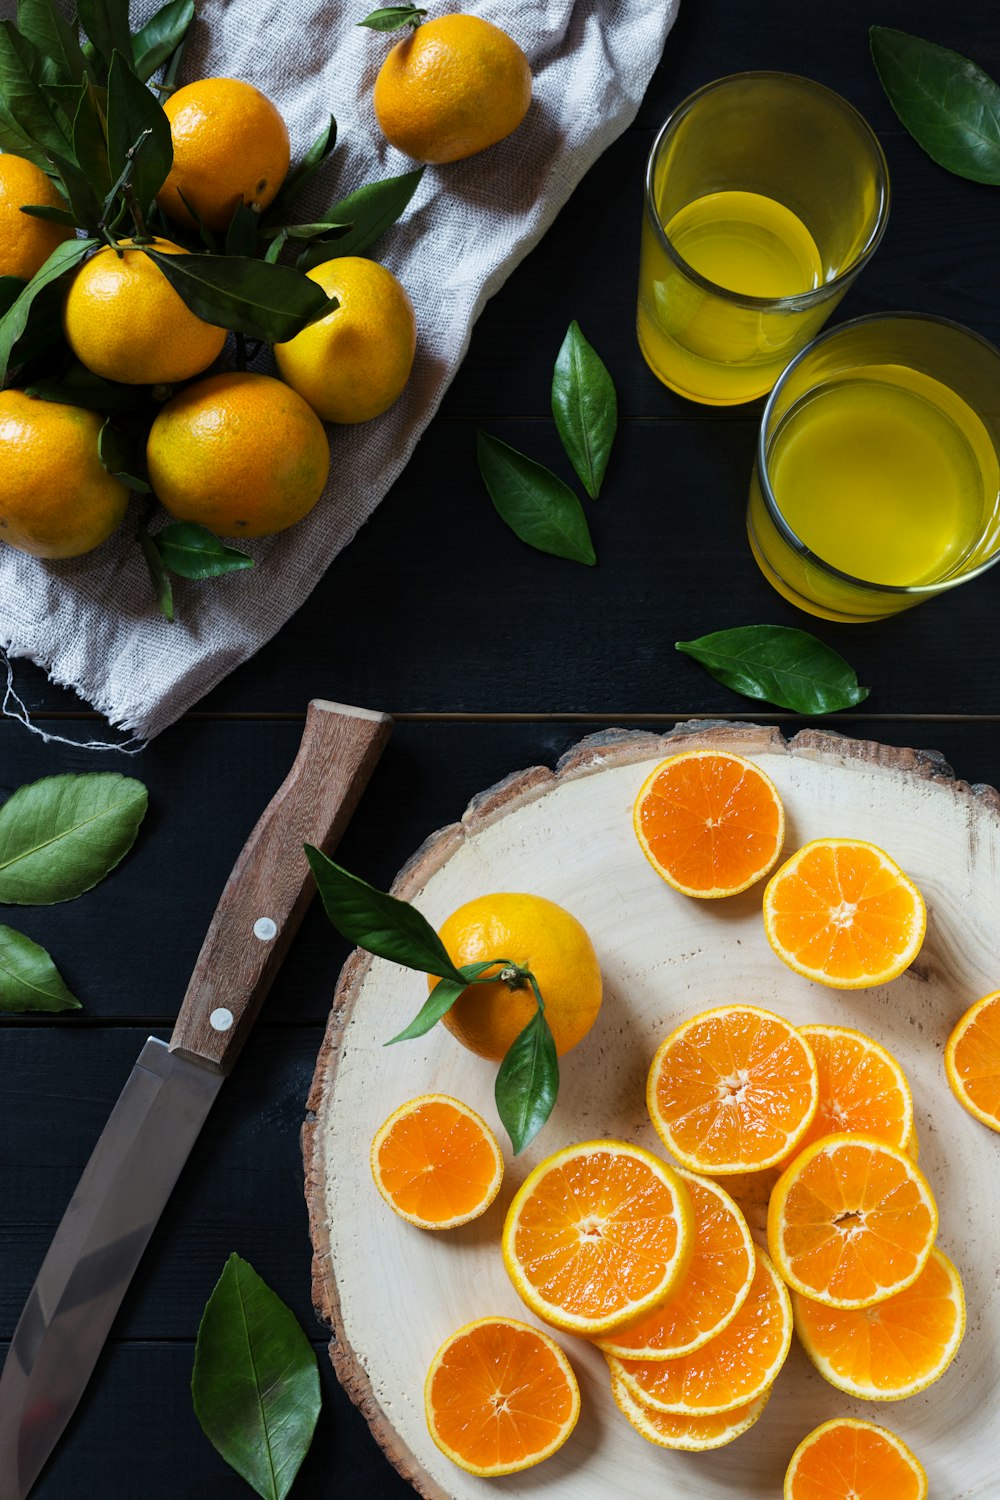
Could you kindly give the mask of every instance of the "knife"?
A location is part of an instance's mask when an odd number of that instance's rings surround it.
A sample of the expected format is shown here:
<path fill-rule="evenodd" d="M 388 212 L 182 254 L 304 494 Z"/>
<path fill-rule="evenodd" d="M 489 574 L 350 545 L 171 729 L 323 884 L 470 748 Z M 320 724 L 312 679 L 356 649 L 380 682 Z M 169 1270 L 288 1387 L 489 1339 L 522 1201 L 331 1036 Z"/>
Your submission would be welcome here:
<path fill-rule="evenodd" d="M 250 835 L 225 886 L 201 950 L 169 1043 L 148 1039 L 96 1145 L 48 1251 L 17 1326 L 0 1379 L 0 1500 L 24 1500 L 76 1408 L 136 1267 L 224 1079 L 235 1062 L 315 889 L 302 846 L 307 842 L 333 852 L 389 736 L 393 722 L 387 715 L 317 699 L 310 702 L 301 743 L 292 768 Z"/>

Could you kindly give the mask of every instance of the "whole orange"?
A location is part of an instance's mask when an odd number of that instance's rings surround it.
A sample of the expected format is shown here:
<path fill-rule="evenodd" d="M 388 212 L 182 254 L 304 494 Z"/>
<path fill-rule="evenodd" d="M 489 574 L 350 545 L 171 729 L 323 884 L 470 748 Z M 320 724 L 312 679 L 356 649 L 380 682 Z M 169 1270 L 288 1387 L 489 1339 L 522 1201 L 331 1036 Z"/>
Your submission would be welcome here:
<path fill-rule="evenodd" d="M 0 157 L 0 275 L 31 279 L 58 246 L 75 235 L 72 228 L 52 223 L 21 212 L 21 205 L 26 204 L 66 209 L 67 205 L 43 171 L 32 163 L 14 154 L 4 152 Z"/>
<path fill-rule="evenodd" d="M 164 507 L 179 520 L 198 522 L 221 536 L 258 537 L 281 531 L 304 517 L 314 506 L 325 486 L 329 467 L 329 449 L 323 425 L 302 398 L 280 380 L 246 371 L 213 375 L 186 387 L 165 404 L 154 421 L 147 441 L 147 464 L 152 487 Z"/>
<path fill-rule="evenodd" d="M 532 75 L 526 55 L 506 32 L 477 16 L 447 15 L 419 26 L 391 49 L 376 79 L 373 101 L 379 125 L 388 142 L 418 161 L 443 164 L 470 156 L 513 133 L 524 117 L 531 101 Z"/>
<path fill-rule="evenodd" d="M 597 1018 L 603 996 L 599 962 L 588 934 L 576 918 L 551 900 L 530 894 L 498 893 L 477 897 L 448 916 L 438 932 L 451 959 L 458 967 L 496 957 L 532 971 L 537 981 L 559 1056 L 581 1041 Z M 536 1012 L 537 1002 L 528 982 L 499 980 L 471 986 L 443 1017 L 443 1024 L 465 1047 L 486 1058 L 499 1061 Z M 437 981 L 431 977 L 428 987 L 432 989 Z"/>
<path fill-rule="evenodd" d="M 16 548 L 40 558 L 69 558 L 88 552 L 104 541 L 123 520 L 130 494 L 125 485 L 104 470 L 98 454 L 98 438 L 104 418 L 98 413 L 73 406 L 32 398 L 18 390 L 10 389 L 0 394 L 0 538 Z"/>
<path fill-rule="evenodd" d="M 416 347 L 416 324 L 412 303 L 399 281 L 383 266 L 362 257 L 343 257 L 324 263 L 307 274 L 329 294 L 336 296 L 340 305 L 325 317 L 307 327 L 292 340 L 274 347 L 280 374 L 324 420 L 345 424 L 362 422 L 378 416 L 398 399 L 410 375 Z"/>
<path fill-rule="evenodd" d="M 121 242 L 121 255 L 111 246 L 102 247 L 79 268 L 71 282 L 62 313 L 65 338 L 79 360 L 102 378 L 130 384 L 174 384 L 200 373 L 222 353 L 227 331 L 201 319 L 191 311 L 154 262 L 129 240 Z M 152 239 L 149 246 L 165 255 L 185 255 L 189 252 L 165 239 Z"/>
<path fill-rule="evenodd" d="M 210 230 L 225 231 L 240 201 L 262 212 L 273 201 L 287 175 L 290 159 L 290 143 L 286 124 L 274 104 L 250 83 L 231 78 L 210 78 L 191 83 L 171 94 L 162 106 L 170 122 L 174 156 L 172 168 L 156 199 L 163 211 L 177 222 L 193 228 L 196 222 L 184 199 Z"/>

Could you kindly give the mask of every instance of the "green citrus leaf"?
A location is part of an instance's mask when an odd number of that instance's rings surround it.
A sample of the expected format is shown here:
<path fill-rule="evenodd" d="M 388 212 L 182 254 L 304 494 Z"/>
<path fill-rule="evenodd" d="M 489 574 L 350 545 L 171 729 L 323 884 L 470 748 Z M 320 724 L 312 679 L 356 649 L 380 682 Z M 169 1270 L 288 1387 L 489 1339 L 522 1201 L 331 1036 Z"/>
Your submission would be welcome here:
<path fill-rule="evenodd" d="M 25 204 L 19 206 L 19 211 L 31 217 L 68 227 L 75 227 L 76 223 L 75 217 L 69 211 L 47 205 L 37 205 Z"/>
<path fill-rule="evenodd" d="M 356 24 L 381 32 L 391 32 L 408 25 L 416 29 L 427 14 L 426 9 L 419 9 L 411 4 L 378 8 Z"/>
<path fill-rule="evenodd" d="M 459 971 L 465 982 L 446 979 L 440 979 L 434 987 L 424 1005 L 408 1026 L 388 1041 L 385 1045 L 391 1045 L 401 1041 L 414 1039 L 425 1034 L 445 1015 L 468 988 L 470 982 L 495 966 L 496 960 L 489 960 L 461 966 Z"/>
<path fill-rule="evenodd" d="M 410 904 L 377 890 L 336 864 L 315 847 L 306 844 L 305 850 L 326 913 L 333 926 L 349 941 L 375 955 L 415 970 L 448 979 L 465 987 L 468 981 L 452 962 L 440 938 L 420 912 Z"/>
<path fill-rule="evenodd" d="M 47 172 L 52 170 L 52 160 L 61 160 L 71 155 L 71 128 L 66 114 L 53 100 L 52 94 L 43 81 L 45 60 L 34 44 L 19 32 L 11 20 L 2 20 L 0 25 L 0 126 L 7 125 L 0 137 L 0 145 L 26 157 Z"/>
<path fill-rule="evenodd" d="M 224 1459 L 264 1500 L 285 1500 L 312 1440 L 321 1405 L 319 1374 L 315 1352 L 291 1311 L 246 1262 L 233 1253 L 206 1305 L 198 1332 L 192 1381 L 193 1408 L 206 1436 Z"/>
<path fill-rule="evenodd" d="M 5 925 L 0 925 L 0 1012 L 17 1012 L 36 1011 L 51 1012 L 80 1008 L 80 1003 L 66 985 L 47 951 L 23 934 Z"/>
<path fill-rule="evenodd" d="M 227 256 L 244 256 L 251 257 L 256 256 L 260 216 L 252 207 L 241 200 L 236 207 L 226 232 L 224 252 Z"/>
<path fill-rule="evenodd" d="M 333 241 L 350 234 L 354 227 L 351 223 L 345 224 L 335 221 L 321 221 L 316 223 L 283 225 L 269 230 L 266 237 L 274 237 L 283 236 L 285 240 L 302 241 L 310 241 L 321 237 Z"/>
<path fill-rule="evenodd" d="M 26 394 L 37 398 L 76 406 L 105 413 L 134 413 L 151 412 L 152 406 L 149 388 L 105 381 L 81 364 L 75 362 L 59 378 L 35 381 L 26 387 Z"/>
<path fill-rule="evenodd" d="M 591 566 L 597 563 L 586 518 L 577 496 L 551 471 L 496 438 L 481 431 L 477 435 L 477 454 L 480 471 L 497 512 L 519 539 L 538 550 Z"/>
<path fill-rule="evenodd" d="M 75 28 L 71 26 L 54 0 L 17 0 L 17 28 L 53 66 L 54 77 L 59 81 L 70 83 L 82 83 L 87 75 L 87 67 Z"/>
<path fill-rule="evenodd" d="M 112 175 L 109 159 L 106 125 L 98 93 L 88 79 L 84 84 L 73 124 L 73 151 L 81 172 L 90 184 L 95 202 L 106 197 L 111 187 Z"/>
<path fill-rule="evenodd" d="M 163 109 L 146 85 L 137 79 L 128 63 L 117 50 L 112 56 L 108 85 L 108 154 L 112 178 L 129 179 L 140 212 L 145 215 L 169 172 L 173 161 L 173 148 L 169 121 Z"/>
<path fill-rule="evenodd" d="M 82 261 L 97 244 L 95 240 L 71 240 L 57 246 L 43 266 L 27 284 L 0 320 L 0 385 L 5 379 L 14 348 L 27 329 L 34 302 L 45 289 Z"/>
<path fill-rule="evenodd" d="M 166 255 L 143 247 L 187 305 L 202 319 L 252 338 L 274 343 L 288 341 L 309 324 L 338 306 L 318 285 L 293 268 L 250 258 L 193 254 L 182 256 Z"/>
<path fill-rule="evenodd" d="M 956 52 L 892 28 L 873 26 L 870 30 L 871 49 L 878 75 L 892 106 L 905 128 L 932 159 L 951 173 L 982 183 L 1000 184 L 1000 88 L 994 80 L 970 60 Z"/>
<path fill-rule="evenodd" d="M 264 225 L 275 226 L 273 232 L 278 232 L 286 213 L 294 200 L 314 177 L 326 159 L 334 150 L 337 140 L 337 121 L 331 113 L 328 125 L 305 154 L 301 161 L 291 168 L 277 196 L 261 218 Z"/>
<path fill-rule="evenodd" d="M 499 1068 L 495 1083 L 495 1098 L 499 1116 L 510 1138 L 514 1154 L 519 1154 L 535 1137 L 549 1118 L 557 1098 L 559 1082 L 559 1065 L 554 1039 L 543 1010 L 540 1006 L 532 1019 L 510 1046 Z"/>
<path fill-rule="evenodd" d="M 157 547 L 145 524 L 140 524 L 136 534 L 151 580 L 158 609 L 165 620 L 173 624 L 175 617 L 171 580 Z"/>
<path fill-rule="evenodd" d="M 854 706 L 868 697 L 869 689 L 859 686 L 854 670 L 838 653 L 811 634 L 792 627 L 756 625 L 716 632 L 691 641 L 676 641 L 676 649 L 700 662 L 717 681 L 746 697 L 762 700 L 804 714 L 822 714 Z"/>
<path fill-rule="evenodd" d="M 100 72 L 103 80 L 111 66 L 114 52 L 118 52 L 131 68 L 133 55 L 129 25 L 129 0 L 77 0 L 77 10 L 79 21 L 93 48 L 95 55 L 104 65 Z"/>
<path fill-rule="evenodd" d="M 148 494 L 152 492 L 146 468 L 144 435 L 132 428 L 125 426 L 109 417 L 102 426 L 98 440 L 98 450 L 101 463 L 107 472 L 135 491 Z"/>
<path fill-rule="evenodd" d="M 555 422 L 566 453 L 590 497 L 597 500 L 606 469 L 617 427 L 617 396 L 611 376 L 599 356 L 583 335 L 575 319 L 570 325 L 558 355 L 553 376 L 551 402 Z"/>
<path fill-rule="evenodd" d="M 351 233 L 337 239 L 332 248 L 323 243 L 311 245 L 298 259 L 297 264 L 301 270 L 308 271 L 332 258 L 361 255 L 387 229 L 402 215 L 415 193 L 425 169 L 421 167 L 407 173 L 364 186 L 327 210 L 330 223 L 351 224 Z"/>
<path fill-rule="evenodd" d="M 195 14 L 194 0 L 169 0 L 132 36 L 136 75 L 145 83 L 167 61 L 184 40 Z"/>
<path fill-rule="evenodd" d="M 226 545 L 207 528 L 196 523 L 174 523 L 163 528 L 152 537 L 164 564 L 175 575 L 191 580 L 202 580 L 253 567 L 253 559 L 246 554 Z"/>
<path fill-rule="evenodd" d="M 74 899 L 103 879 L 131 849 L 147 807 L 148 793 L 140 781 L 115 773 L 97 772 L 51 776 L 19 788 L 0 808 L 0 902 L 7 904 L 47 905 Z"/>

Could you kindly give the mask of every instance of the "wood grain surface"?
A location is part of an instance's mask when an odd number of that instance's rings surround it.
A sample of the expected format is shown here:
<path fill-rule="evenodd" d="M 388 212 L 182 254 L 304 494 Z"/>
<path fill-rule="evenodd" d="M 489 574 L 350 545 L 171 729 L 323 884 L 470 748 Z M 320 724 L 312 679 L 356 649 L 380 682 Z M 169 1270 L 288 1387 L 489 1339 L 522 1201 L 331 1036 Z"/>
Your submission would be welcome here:
<path fill-rule="evenodd" d="M 622 1138 L 662 1151 L 644 1110 L 644 1084 L 655 1046 L 686 1016 L 733 998 L 772 1007 L 793 1021 L 850 1025 L 876 1037 L 899 1058 L 913 1087 L 922 1164 L 940 1204 L 940 1244 L 961 1268 L 970 1311 L 966 1338 L 956 1363 L 933 1389 L 896 1407 L 886 1420 L 918 1452 L 939 1500 L 986 1493 L 995 1473 L 992 1454 L 973 1438 L 1000 1421 L 996 1355 L 1000 1316 L 994 1249 L 1000 1227 L 1000 1204 L 980 1190 L 996 1165 L 996 1137 L 963 1112 L 948 1090 L 940 1056 L 951 1027 L 970 1003 L 997 986 L 996 873 L 1000 852 L 1000 794 L 956 781 L 940 757 L 807 730 L 787 742 L 775 729 L 692 723 L 667 737 L 612 731 L 587 738 L 568 752 L 555 773 L 540 767 L 514 774 L 473 801 L 461 821 L 430 837 L 399 874 L 394 893 L 413 900 L 435 925 L 466 899 L 493 890 L 530 890 L 561 902 L 585 923 L 601 959 L 606 998 L 596 1026 L 563 1064 L 559 1101 L 540 1137 L 508 1169 L 500 1198 L 481 1219 L 450 1236 L 428 1235 L 391 1216 L 371 1185 L 367 1147 L 381 1120 L 407 1098 L 423 1092 L 451 1092 L 495 1122 L 493 1067 L 460 1048 L 440 1027 L 412 1045 L 380 1050 L 418 1003 L 419 977 L 358 952 L 345 965 L 317 1067 L 303 1139 L 314 1257 L 314 1297 L 334 1333 L 329 1350 L 338 1375 L 397 1469 L 429 1500 L 483 1500 L 492 1486 L 459 1470 L 438 1452 L 425 1430 L 422 1381 L 436 1347 L 454 1329 L 485 1314 L 526 1315 L 500 1262 L 499 1237 L 504 1212 L 519 1184 L 543 1156 L 581 1139 Z M 726 902 L 699 902 L 677 895 L 650 870 L 631 831 L 631 803 L 655 762 L 686 747 L 726 748 L 755 759 L 772 776 L 786 805 L 786 852 L 823 835 L 866 838 L 887 848 L 920 886 L 930 912 L 927 938 L 913 966 L 890 986 L 838 992 L 806 981 L 777 962 L 764 937 L 759 886 Z M 510 1495 L 599 1500 L 618 1489 L 639 1500 L 780 1500 L 784 1470 L 798 1441 L 817 1423 L 835 1415 L 874 1417 L 870 1404 L 849 1400 L 824 1383 L 796 1348 L 778 1381 L 764 1416 L 751 1432 L 719 1453 L 667 1454 L 640 1440 L 613 1407 L 603 1358 L 588 1342 L 562 1337 L 584 1390 L 583 1420 L 565 1447 L 541 1469 L 504 1482 Z M 763 1203 L 747 1208 L 751 1229 L 764 1243 Z"/>

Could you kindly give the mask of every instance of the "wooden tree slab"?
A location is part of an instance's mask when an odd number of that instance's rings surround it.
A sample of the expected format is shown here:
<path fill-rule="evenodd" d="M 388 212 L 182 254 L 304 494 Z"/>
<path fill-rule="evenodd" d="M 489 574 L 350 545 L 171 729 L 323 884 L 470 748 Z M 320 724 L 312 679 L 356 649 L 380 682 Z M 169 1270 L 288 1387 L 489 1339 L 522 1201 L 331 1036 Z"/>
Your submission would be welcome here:
<path fill-rule="evenodd" d="M 492 1066 L 466 1052 L 440 1027 L 416 1042 L 382 1050 L 425 998 L 422 978 L 356 952 L 344 967 L 316 1070 L 303 1139 L 314 1261 L 314 1302 L 334 1333 L 329 1350 L 339 1377 L 394 1465 L 427 1500 L 484 1500 L 498 1485 L 466 1475 L 442 1456 L 427 1436 L 421 1395 L 426 1369 L 438 1344 L 461 1324 L 491 1312 L 528 1317 L 504 1273 L 498 1245 L 503 1216 L 518 1184 L 539 1158 L 572 1141 L 612 1135 L 660 1149 L 643 1106 L 645 1077 L 654 1048 L 679 1018 L 731 998 L 771 1006 L 797 1022 L 841 1022 L 871 1033 L 899 1056 L 913 1087 L 922 1161 L 942 1210 L 939 1242 L 963 1274 L 969 1306 L 968 1334 L 953 1367 L 929 1392 L 890 1406 L 851 1401 L 824 1382 L 795 1347 L 761 1420 L 743 1439 L 714 1453 L 684 1455 L 655 1449 L 630 1429 L 612 1403 L 602 1356 L 583 1341 L 560 1337 L 581 1379 L 584 1413 L 570 1442 L 547 1464 L 501 1482 L 505 1496 L 573 1500 L 687 1500 L 780 1500 L 784 1469 L 797 1443 L 815 1424 L 841 1413 L 887 1424 L 907 1440 L 927 1467 L 934 1500 L 994 1494 L 1000 1410 L 1000 1292 L 996 1272 L 1000 1227 L 1000 1138 L 966 1115 L 947 1089 L 940 1055 L 951 1027 L 969 1003 L 1000 986 L 1000 795 L 956 780 L 940 756 L 806 730 L 787 742 L 774 728 L 698 722 L 680 726 L 668 737 L 614 730 L 582 740 L 553 771 L 537 767 L 518 773 L 474 799 L 462 821 L 432 836 L 402 870 L 393 888 L 437 924 L 462 901 L 495 889 L 545 893 L 578 915 L 594 939 L 607 987 L 602 1012 L 590 1035 L 563 1062 L 559 1102 L 538 1141 L 509 1165 L 502 1194 L 483 1218 L 446 1236 L 421 1232 L 392 1215 L 371 1184 L 367 1152 L 376 1127 L 403 1100 L 431 1090 L 454 1093 L 495 1122 Z M 646 864 L 631 830 L 631 802 L 652 765 L 672 752 L 694 746 L 725 747 L 758 760 L 780 788 L 788 819 L 787 851 L 824 834 L 866 838 L 886 848 L 919 884 L 929 905 L 928 934 L 916 963 L 892 985 L 844 993 L 811 984 L 779 964 L 763 938 L 760 887 L 724 902 L 696 902 L 673 893 Z M 759 1237 L 761 1204 L 746 1200 Z"/>

